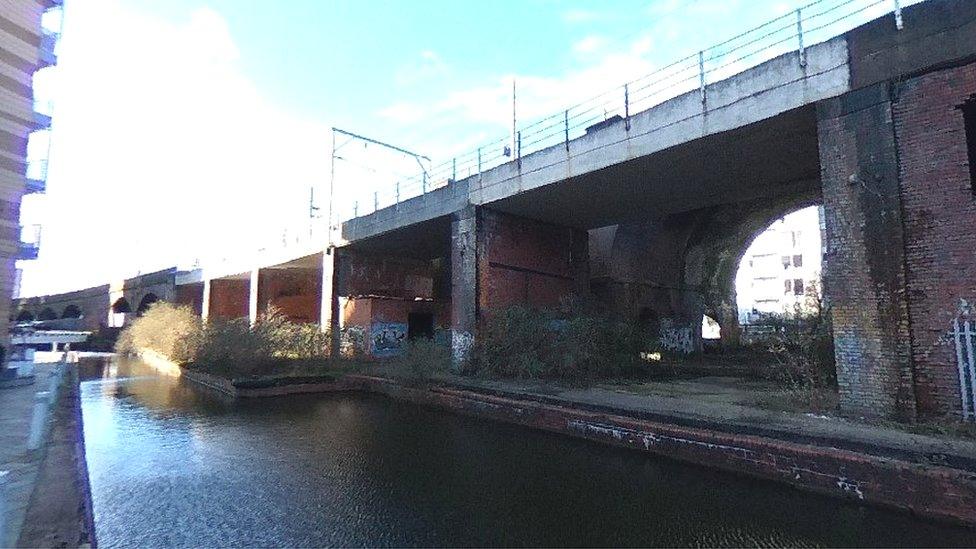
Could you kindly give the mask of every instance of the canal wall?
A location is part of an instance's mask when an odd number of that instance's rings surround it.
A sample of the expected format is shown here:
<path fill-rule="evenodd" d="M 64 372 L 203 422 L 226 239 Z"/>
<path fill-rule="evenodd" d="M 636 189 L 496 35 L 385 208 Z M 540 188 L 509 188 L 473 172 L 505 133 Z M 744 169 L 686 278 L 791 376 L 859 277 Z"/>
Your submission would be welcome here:
<path fill-rule="evenodd" d="M 387 378 L 364 375 L 348 375 L 324 381 L 315 379 L 234 381 L 195 371 L 184 371 L 185 378 L 233 397 L 264 397 L 298 393 L 348 391 L 371 392 L 420 405 L 436 407 L 468 415 L 505 422 L 631 449 L 663 457 L 779 482 L 804 490 L 903 510 L 925 517 L 976 527 L 976 468 L 966 460 L 947 459 L 950 466 L 916 461 L 895 452 L 868 452 L 838 447 L 827 441 L 820 443 L 738 432 L 729 424 L 722 428 L 713 425 L 688 425 L 665 418 L 639 417 L 628 410 L 592 407 L 542 401 L 528 396 L 452 386 L 408 386 Z"/>
<path fill-rule="evenodd" d="M 81 408 L 79 377 L 76 365 L 61 364 L 65 371 L 65 377 L 59 385 L 50 418 L 50 429 L 42 450 L 43 456 L 17 544 L 20 547 L 96 547 L 93 511 L 84 444 L 83 422 Z"/>
<path fill-rule="evenodd" d="M 805 490 L 904 510 L 926 517 L 976 527 L 976 475 L 973 471 L 915 463 L 836 448 L 679 425 L 621 415 L 498 396 L 473 391 L 442 387 L 420 388 L 407 387 L 383 378 L 355 376 L 365 390 L 423 405 L 445 408 L 469 415 L 501 421 L 637 450 L 664 457 L 784 483 Z"/>

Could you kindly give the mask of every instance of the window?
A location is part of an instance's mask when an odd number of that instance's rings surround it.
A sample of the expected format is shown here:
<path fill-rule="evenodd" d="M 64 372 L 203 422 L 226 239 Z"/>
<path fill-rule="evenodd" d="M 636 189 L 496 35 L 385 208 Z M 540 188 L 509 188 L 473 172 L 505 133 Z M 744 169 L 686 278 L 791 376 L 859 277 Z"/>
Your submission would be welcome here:
<path fill-rule="evenodd" d="M 802 267 L 803 262 L 802 259 L 802 254 L 798 254 L 793 256 L 793 266 L 796 267 Z"/>
<path fill-rule="evenodd" d="M 793 287 L 794 295 L 800 296 L 804 294 L 804 281 L 801 279 L 795 279 L 793 282 Z"/>
<path fill-rule="evenodd" d="M 970 173 L 970 181 L 971 191 L 974 197 L 976 197 L 976 94 L 968 99 L 960 108 L 963 114 L 968 153 L 968 157 Z"/>
<path fill-rule="evenodd" d="M 793 281 L 789 279 L 785 279 L 787 280 L 784 280 L 784 293 L 789 293 L 791 292 L 793 287 L 792 284 Z"/>
<path fill-rule="evenodd" d="M 790 262 L 791 260 L 790 256 L 782 256 L 782 258 L 781 258 L 784 269 L 786 269 L 790 266 Z"/>
<path fill-rule="evenodd" d="M 793 231 L 791 234 L 793 247 L 796 247 L 800 241 L 801 237 L 802 231 Z"/>

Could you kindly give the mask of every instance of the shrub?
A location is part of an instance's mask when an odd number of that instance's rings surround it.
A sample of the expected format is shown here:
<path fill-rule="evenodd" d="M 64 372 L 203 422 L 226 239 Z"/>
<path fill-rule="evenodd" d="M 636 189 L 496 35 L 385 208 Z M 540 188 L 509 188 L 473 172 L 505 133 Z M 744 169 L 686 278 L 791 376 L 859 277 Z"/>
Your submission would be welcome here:
<path fill-rule="evenodd" d="M 763 337 L 760 341 L 773 362 L 766 376 L 779 381 L 791 389 L 836 387 L 837 383 L 834 351 L 833 330 L 830 313 L 823 305 L 818 296 L 806 310 L 797 310 L 793 315 L 767 315 L 763 321 L 771 327 L 771 332 Z"/>
<path fill-rule="evenodd" d="M 470 368 L 473 372 L 497 377 L 559 379 L 582 382 L 633 375 L 646 368 L 640 354 L 658 350 L 656 341 L 636 323 L 622 322 L 604 314 L 575 310 L 561 318 L 552 313 L 515 306 L 493 314 L 482 326 L 473 348 Z"/>
<path fill-rule="evenodd" d="M 401 354 L 395 359 L 398 366 L 409 376 L 409 380 L 415 383 L 423 383 L 429 381 L 432 375 L 439 373 L 445 373 L 449 371 L 451 366 L 451 355 L 450 348 L 445 345 L 438 343 L 433 339 L 419 338 L 405 343 Z"/>
<path fill-rule="evenodd" d="M 272 308 L 264 315 L 260 316 L 252 327 L 246 318 L 210 321 L 206 326 L 201 344 L 195 360 L 195 367 L 227 375 L 242 376 L 268 374 L 284 370 L 287 363 L 295 361 L 327 361 L 329 356 L 329 334 L 321 331 L 317 325 L 291 322 L 277 309 Z"/>
<path fill-rule="evenodd" d="M 190 308 L 157 301 L 143 314 L 122 331 L 115 346 L 117 353 L 134 354 L 146 349 L 154 351 L 177 363 L 225 375 L 240 376 L 271 373 L 282 370 L 285 363 L 327 361 L 329 354 L 329 334 L 321 332 L 317 325 L 291 322 L 279 311 L 273 308 L 259 318 L 252 327 L 247 317 L 230 320 L 215 319 L 203 324 Z"/>
<path fill-rule="evenodd" d="M 124 354 L 135 354 L 144 349 L 152 350 L 179 364 L 183 364 L 194 360 L 203 339 L 203 327 L 201 321 L 190 308 L 160 301 L 154 303 L 141 315 L 122 331 L 115 345 L 116 352 Z"/>

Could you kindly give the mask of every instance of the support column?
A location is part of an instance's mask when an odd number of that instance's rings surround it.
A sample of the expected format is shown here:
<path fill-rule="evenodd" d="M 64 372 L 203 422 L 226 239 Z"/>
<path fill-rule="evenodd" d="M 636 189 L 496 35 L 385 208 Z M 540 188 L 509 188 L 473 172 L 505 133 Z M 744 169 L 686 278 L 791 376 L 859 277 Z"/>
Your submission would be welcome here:
<path fill-rule="evenodd" d="M 201 318 L 203 322 L 207 322 L 210 315 L 210 307 L 212 286 L 210 278 L 205 278 L 203 282 L 203 292 L 201 314 Z"/>
<path fill-rule="evenodd" d="M 452 363 L 456 372 L 468 357 L 476 329 L 478 292 L 477 275 L 477 226 L 476 207 L 470 206 L 452 215 L 451 232 L 451 329 Z"/>
<path fill-rule="evenodd" d="M 905 246 L 898 164 L 888 83 L 882 83 L 818 103 L 818 130 L 826 231 L 826 251 L 824 275 L 825 294 L 832 313 L 841 409 L 849 414 L 911 420 L 916 412 L 905 279 Z"/>
<path fill-rule="evenodd" d="M 340 318 L 338 294 L 338 278 L 336 274 L 338 270 L 338 249 L 333 247 L 326 250 L 322 255 L 322 274 L 320 316 L 320 327 L 322 331 L 330 333 L 330 353 L 334 358 L 339 355 L 340 343 Z"/>
<path fill-rule="evenodd" d="M 249 292 L 248 291 L 249 299 L 249 320 L 251 325 L 254 325 L 257 320 L 260 288 L 260 268 L 255 268 L 250 271 Z"/>

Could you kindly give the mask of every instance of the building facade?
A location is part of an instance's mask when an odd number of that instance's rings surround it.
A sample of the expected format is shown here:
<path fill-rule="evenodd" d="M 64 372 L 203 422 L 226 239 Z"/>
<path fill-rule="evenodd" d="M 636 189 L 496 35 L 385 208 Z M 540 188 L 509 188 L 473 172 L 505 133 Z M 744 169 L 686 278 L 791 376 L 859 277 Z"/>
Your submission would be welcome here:
<path fill-rule="evenodd" d="M 790 314 L 810 312 L 816 305 L 815 301 L 820 292 L 822 249 L 823 209 L 817 206 L 811 206 L 789 214 L 777 220 L 764 231 L 757 236 L 742 258 L 736 280 L 736 288 L 739 322 L 746 325 L 759 321 L 764 314 Z"/>
<path fill-rule="evenodd" d="M 22 226 L 20 218 L 21 203 L 25 195 L 45 192 L 47 175 L 47 153 L 50 142 L 51 111 L 49 102 L 35 97 L 33 84 L 35 74 L 56 64 L 55 47 L 59 34 L 50 29 L 52 20 L 60 21 L 61 0 L 9 0 L 2 3 L 0 11 L 0 338 L 6 341 L 11 308 L 11 298 L 15 293 L 18 279 L 16 261 L 36 259 L 40 240 L 40 226 Z"/>

